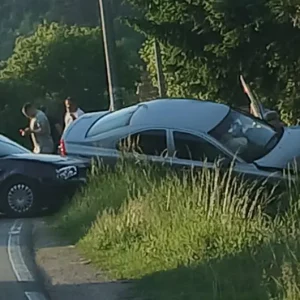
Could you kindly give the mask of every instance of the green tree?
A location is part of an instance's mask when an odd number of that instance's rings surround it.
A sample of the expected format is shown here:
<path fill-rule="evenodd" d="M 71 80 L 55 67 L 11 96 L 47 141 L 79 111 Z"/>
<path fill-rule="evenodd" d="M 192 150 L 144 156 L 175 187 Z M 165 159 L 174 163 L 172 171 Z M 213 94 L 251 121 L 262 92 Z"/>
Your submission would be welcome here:
<path fill-rule="evenodd" d="M 219 1 L 207 0 L 198 1 L 172 0 L 157 1 L 151 0 L 127 0 L 144 15 L 144 19 L 129 19 L 130 24 L 146 35 L 148 40 L 143 48 L 142 55 L 154 77 L 153 53 L 151 38 L 157 38 L 162 43 L 164 70 L 167 80 L 168 92 L 170 96 L 185 96 L 237 103 L 244 99 L 238 79 L 241 71 L 254 85 L 264 103 L 269 106 L 277 106 L 282 112 L 287 120 L 296 121 L 300 111 L 300 71 L 299 4 L 294 1 L 262 0 L 223 0 Z"/>
<path fill-rule="evenodd" d="M 99 15 L 99 0 L 93 0 L 88 1 L 84 0 L 28 0 L 24 1 L 20 0 L 0 0 L 0 36 L 1 40 L 0 47 L 0 59 L 7 59 L 13 51 L 14 43 L 17 37 L 24 36 L 32 34 L 38 24 L 40 24 L 44 19 L 50 22 L 57 22 L 63 24 L 69 25 L 90 26 L 95 27 L 100 24 Z M 128 39 L 136 43 L 131 43 L 133 47 L 132 51 L 135 51 L 135 45 L 141 39 L 139 35 L 119 22 L 119 18 L 124 15 L 128 16 L 133 14 L 129 5 L 123 3 L 123 0 L 113 0 L 113 15 L 115 22 L 117 40 Z M 140 48 L 141 42 L 138 43 Z"/>
<path fill-rule="evenodd" d="M 6 62 L 6 66 L 0 73 L 0 79 L 11 79 L 26 80 L 41 88 L 45 95 L 56 93 L 62 98 L 70 95 L 74 95 L 82 107 L 86 110 L 106 109 L 108 104 L 104 96 L 107 86 L 101 29 L 95 28 L 61 25 L 57 23 L 39 25 L 34 34 L 28 37 L 22 37 L 17 40 L 13 54 Z M 117 48 L 118 60 L 118 69 L 122 87 L 129 89 L 133 89 L 138 74 L 136 68 L 123 56 L 127 53 L 122 44 Z"/>
<path fill-rule="evenodd" d="M 50 2 L 46 0 L 28 0 L 24 1 L 16 0 L 1 0 L 0 7 L 0 41 L 1 39 L 0 48 L 0 59 L 5 59 L 9 57 L 13 49 L 15 40 L 18 36 L 32 33 L 35 27 L 40 21 L 42 17 L 50 8 Z"/>

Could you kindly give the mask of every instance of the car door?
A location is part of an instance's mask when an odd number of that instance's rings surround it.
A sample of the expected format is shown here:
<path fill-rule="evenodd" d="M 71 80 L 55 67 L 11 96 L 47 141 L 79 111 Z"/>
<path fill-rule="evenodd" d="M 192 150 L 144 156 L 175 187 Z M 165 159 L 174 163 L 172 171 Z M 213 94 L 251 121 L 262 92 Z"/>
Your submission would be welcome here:
<path fill-rule="evenodd" d="M 246 163 L 239 158 L 235 158 L 215 144 L 211 140 L 193 132 L 177 130 L 172 130 L 172 139 L 170 142 L 173 153 L 173 157 L 171 163 L 172 167 L 178 170 L 191 170 L 191 168 L 197 171 L 203 168 L 210 169 L 214 169 L 216 166 L 216 161 L 220 160 L 219 169 L 225 172 L 230 168 L 233 175 L 240 176 L 251 181 L 264 181 L 270 177 L 276 181 L 280 179 L 280 175 L 275 175 L 265 171 L 260 170 L 253 164 Z"/>
<path fill-rule="evenodd" d="M 117 150 L 122 153 L 126 160 L 133 160 L 135 163 L 139 161 L 146 161 L 149 163 L 156 165 L 170 165 L 169 151 L 168 149 L 169 131 L 165 129 L 161 128 L 143 128 L 130 133 L 120 139 L 119 140 L 116 146 Z"/>
<path fill-rule="evenodd" d="M 188 131 L 176 130 L 172 130 L 172 144 L 173 152 L 172 163 L 172 167 L 176 169 L 185 169 L 189 170 L 192 166 L 195 170 L 205 168 L 211 169 L 215 168 L 216 164 L 216 160 L 218 160 L 222 163 L 219 165 L 226 169 L 231 166 L 232 158 L 228 154 L 221 151 L 218 147 L 214 145 L 204 138 L 194 133 Z"/>

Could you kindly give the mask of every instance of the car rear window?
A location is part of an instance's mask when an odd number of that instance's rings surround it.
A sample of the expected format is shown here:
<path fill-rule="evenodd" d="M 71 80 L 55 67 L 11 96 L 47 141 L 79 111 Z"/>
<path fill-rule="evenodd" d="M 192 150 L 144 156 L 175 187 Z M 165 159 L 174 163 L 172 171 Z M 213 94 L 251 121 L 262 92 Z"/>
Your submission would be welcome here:
<path fill-rule="evenodd" d="M 94 123 L 88 131 L 86 136 L 89 137 L 95 136 L 100 134 L 106 132 L 122 127 L 129 125 L 132 116 L 136 110 L 137 110 L 138 106 L 130 106 L 130 107 L 122 109 L 118 111 L 110 113 L 104 116 Z"/>

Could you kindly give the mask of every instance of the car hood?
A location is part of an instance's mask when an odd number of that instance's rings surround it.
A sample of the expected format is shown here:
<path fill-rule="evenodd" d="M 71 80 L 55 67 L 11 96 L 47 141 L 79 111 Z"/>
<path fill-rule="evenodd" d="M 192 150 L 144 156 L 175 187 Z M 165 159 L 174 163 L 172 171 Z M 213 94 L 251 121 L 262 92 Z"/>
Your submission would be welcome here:
<path fill-rule="evenodd" d="M 6 158 L 21 160 L 27 160 L 40 162 L 57 164 L 66 165 L 74 164 L 77 165 L 87 164 L 87 161 L 82 160 L 80 159 L 68 157 L 63 157 L 58 155 L 44 154 L 24 153 L 20 154 L 15 154 L 8 157 Z"/>
<path fill-rule="evenodd" d="M 293 127 L 288 127 L 284 129 L 284 132 L 279 142 L 272 151 L 262 158 L 256 161 L 257 166 L 268 168 L 286 169 L 289 164 L 294 164 L 295 160 L 300 167 L 300 126 L 295 126 Z"/>

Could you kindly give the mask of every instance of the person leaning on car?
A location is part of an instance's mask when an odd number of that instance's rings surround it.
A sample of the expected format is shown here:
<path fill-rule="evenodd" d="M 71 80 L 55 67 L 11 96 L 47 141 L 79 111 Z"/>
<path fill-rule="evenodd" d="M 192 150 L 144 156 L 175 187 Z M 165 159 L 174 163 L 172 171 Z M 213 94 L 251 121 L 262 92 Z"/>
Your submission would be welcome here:
<path fill-rule="evenodd" d="M 34 105 L 30 103 L 26 103 L 22 108 L 22 112 L 30 121 L 29 127 L 19 131 L 23 137 L 24 136 L 31 135 L 32 142 L 34 147 L 33 152 L 36 153 L 42 153 L 49 154 L 53 153 L 54 145 L 53 140 L 51 135 L 51 131 L 49 121 L 46 115 L 42 111 L 37 109 Z"/>

